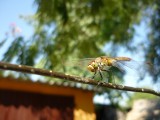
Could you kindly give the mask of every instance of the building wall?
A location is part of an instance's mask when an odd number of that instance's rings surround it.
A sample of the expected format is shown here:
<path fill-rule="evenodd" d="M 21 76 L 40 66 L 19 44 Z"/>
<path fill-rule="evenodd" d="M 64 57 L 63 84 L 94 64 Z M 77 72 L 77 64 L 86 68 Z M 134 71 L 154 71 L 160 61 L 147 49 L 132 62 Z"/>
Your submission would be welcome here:
<path fill-rule="evenodd" d="M 36 83 L 31 82 L 22 80 L 15 80 L 11 78 L 0 78 L 0 89 L 15 90 L 27 92 L 38 93 L 48 95 L 57 95 L 70 96 L 74 96 L 75 103 L 74 114 L 74 120 L 94 120 L 96 119 L 95 114 L 94 108 L 93 99 L 94 92 L 92 91 L 84 90 L 76 88 L 60 86 L 45 84 L 40 83 L 36 82 Z"/>
<path fill-rule="evenodd" d="M 74 97 L 72 96 L 52 95 L 47 95 L 38 93 L 34 93 L 15 90 L 0 90 L 0 120 L 73 120 L 74 116 Z"/>
<path fill-rule="evenodd" d="M 130 110 L 127 114 L 126 120 L 160 120 L 160 99 L 156 99 L 150 100 L 152 99 L 148 100 L 150 99 L 137 99 L 139 100 L 135 100 L 132 107 L 131 112 Z"/>

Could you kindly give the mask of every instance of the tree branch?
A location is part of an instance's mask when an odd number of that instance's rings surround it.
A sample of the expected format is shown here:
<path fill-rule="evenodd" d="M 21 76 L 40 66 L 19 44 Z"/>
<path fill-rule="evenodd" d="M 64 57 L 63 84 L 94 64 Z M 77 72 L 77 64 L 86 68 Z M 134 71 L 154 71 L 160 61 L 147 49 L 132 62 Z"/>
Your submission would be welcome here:
<path fill-rule="evenodd" d="M 10 70 L 20 72 L 34 74 L 46 76 L 58 78 L 71 81 L 83 83 L 87 84 L 98 85 L 98 86 L 110 88 L 119 90 L 128 91 L 137 92 L 148 93 L 158 96 L 160 96 L 160 93 L 150 89 L 142 88 L 133 88 L 135 87 L 126 86 L 115 84 L 104 82 L 99 82 L 95 80 L 87 78 L 84 78 L 76 76 L 65 74 L 57 72 L 51 71 L 53 70 L 48 70 L 36 68 L 34 68 L 30 66 L 22 65 L 18 65 L 2 62 L 0 62 L 0 69 L 6 70 Z"/>

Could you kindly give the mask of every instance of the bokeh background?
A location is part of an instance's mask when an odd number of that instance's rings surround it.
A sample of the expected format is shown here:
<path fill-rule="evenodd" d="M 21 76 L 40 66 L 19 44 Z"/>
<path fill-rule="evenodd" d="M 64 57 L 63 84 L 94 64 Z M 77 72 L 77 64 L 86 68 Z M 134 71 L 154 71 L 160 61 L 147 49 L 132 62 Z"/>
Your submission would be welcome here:
<path fill-rule="evenodd" d="M 128 74 L 125 74 L 113 69 L 114 77 L 116 83 L 135 87 L 143 87 L 153 89 L 157 91 L 160 91 L 160 47 L 160 0 L 133 0 L 135 1 L 127 0 L 84 0 L 80 1 L 70 0 L 29 0 L 25 1 L 17 0 L 12 1 L 6 0 L 4 1 L 0 1 L 0 13 L 1 17 L 0 28 L 0 60 L 6 62 L 27 65 L 39 68 L 50 69 L 55 71 L 77 75 L 83 77 L 90 77 L 92 74 L 86 71 L 85 65 L 79 66 L 77 64 L 83 64 L 85 58 L 95 58 L 101 56 L 115 57 L 118 56 L 127 56 L 139 62 L 148 62 L 152 63 L 151 67 L 145 70 L 145 74 L 141 80 L 137 77 L 140 72 L 136 71 L 137 76 Z M 119 108 L 130 107 L 133 101 L 139 98 L 153 99 L 157 99 L 157 96 L 135 93 L 105 89 L 105 93 L 96 93 L 94 99 L 94 103 L 107 104 L 115 106 Z M 24 79 L 29 78 L 35 81 L 40 80 L 41 82 L 54 81 L 64 81 L 57 79 L 33 75 L 11 72 L 0 71 L 2 76 L 20 77 Z M 71 66 L 67 63 L 73 64 L 72 60 L 79 60 L 75 65 L 76 67 Z M 80 86 L 88 87 L 89 85 L 80 84 Z M 146 67 L 142 65 L 138 66 L 141 68 Z"/>

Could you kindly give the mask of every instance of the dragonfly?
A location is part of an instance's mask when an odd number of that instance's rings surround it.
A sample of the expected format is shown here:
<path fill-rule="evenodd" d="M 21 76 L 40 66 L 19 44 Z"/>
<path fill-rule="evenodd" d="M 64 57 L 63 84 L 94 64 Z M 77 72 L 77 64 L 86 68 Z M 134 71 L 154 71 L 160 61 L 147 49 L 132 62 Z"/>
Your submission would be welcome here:
<path fill-rule="evenodd" d="M 144 74 L 147 70 L 145 69 L 149 69 L 151 65 L 148 61 L 148 63 L 146 62 L 142 62 L 136 61 L 131 58 L 127 57 L 114 57 L 100 56 L 102 57 L 92 58 L 87 58 L 79 61 L 79 62 L 83 61 L 81 62 L 86 62 L 87 60 L 87 66 L 86 66 L 88 71 L 94 73 L 93 77 L 92 78 L 93 80 L 98 72 L 102 80 L 103 78 L 103 72 L 108 72 L 106 73 L 112 72 L 109 70 L 113 67 L 117 68 L 120 71 L 124 73 L 125 73 L 129 70 L 127 69 L 131 69 L 132 72 L 136 73 L 136 75 L 140 74 L 140 76 L 144 76 Z"/>

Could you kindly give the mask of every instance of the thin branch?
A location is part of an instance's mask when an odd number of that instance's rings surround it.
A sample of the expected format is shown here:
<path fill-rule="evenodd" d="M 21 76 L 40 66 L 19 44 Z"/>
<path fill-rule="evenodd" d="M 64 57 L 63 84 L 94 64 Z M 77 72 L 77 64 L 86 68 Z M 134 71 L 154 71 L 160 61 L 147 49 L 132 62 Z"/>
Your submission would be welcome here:
<path fill-rule="evenodd" d="M 22 65 L 18 65 L 2 62 L 0 62 L 0 69 L 6 70 L 10 70 L 20 72 L 34 74 L 46 76 L 58 78 L 71 81 L 83 83 L 87 84 L 98 85 L 98 86 L 110 88 L 119 90 L 128 91 L 137 92 L 148 93 L 153 94 L 157 96 L 160 96 L 160 92 L 157 92 L 153 90 L 144 88 L 136 88 L 128 86 L 119 85 L 105 82 L 99 82 L 95 80 L 87 78 L 84 78 L 76 76 L 65 74 L 57 72 L 51 71 L 53 70 L 48 70 L 36 68 L 34 68 L 30 66 Z"/>

